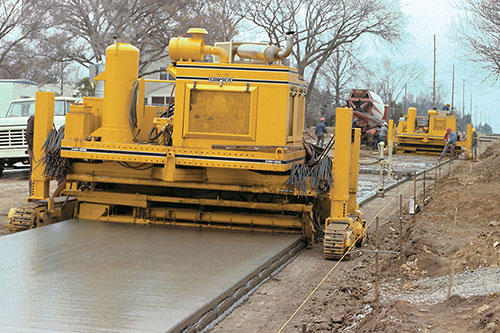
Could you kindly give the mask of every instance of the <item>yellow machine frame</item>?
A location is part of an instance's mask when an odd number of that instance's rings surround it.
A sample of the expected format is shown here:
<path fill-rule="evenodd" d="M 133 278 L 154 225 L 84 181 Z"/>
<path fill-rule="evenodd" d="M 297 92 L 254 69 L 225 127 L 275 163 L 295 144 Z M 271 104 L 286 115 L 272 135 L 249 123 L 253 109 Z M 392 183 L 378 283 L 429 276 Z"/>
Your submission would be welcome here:
<path fill-rule="evenodd" d="M 302 233 L 305 240 L 311 240 L 318 231 L 313 222 L 316 203 L 321 202 L 320 218 L 325 224 L 329 241 L 335 248 L 324 252 L 328 258 L 339 258 L 356 237 L 363 234 L 363 223 L 356 201 L 360 131 L 351 129 L 352 109 L 337 109 L 333 184 L 326 194 L 312 188 L 305 194 L 285 186 L 293 164 L 305 164 L 306 152 L 302 144 L 303 138 L 306 85 L 296 70 L 280 64 L 287 51 L 271 47 L 265 48 L 267 58 L 274 52 L 276 59 L 271 63 L 260 61 L 261 55 L 250 61 L 234 62 L 234 54 L 229 54 L 223 49 L 206 46 L 202 38 L 203 29 L 194 29 L 192 38 L 179 37 L 171 41 L 171 56 L 174 63 L 168 70 L 176 76 L 175 114 L 160 115 L 165 109 L 143 105 L 146 80 L 137 78 L 139 51 L 130 44 L 116 43 L 108 47 L 106 54 L 106 71 L 95 78 L 105 81 L 104 98 L 83 98 L 83 104 L 71 106 L 66 118 L 65 136 L 61 146 L 61 156 L 71 161 L 63 194 L 77 198 L 75 217 L 111 222 L 146 223 L 248 230 Z M 51 95 L 37 95 L 35 147 L 41 148 L 53 118 L 53 108 L 50 104 Z M 37 174 L 32 198 L 48 198 L 48 180 Z M 221 62 L 198 62 L 205 54 L 217 55 Z M 150 139 L 153 132 L 159 133 L 156 138 Z M 334 230 L 330 226 L 343 226 Z"/>
<path fill-rule="evenodd" d="M 394 138 L 391 124 L 389 127 L 390 132 L 388 137 L 393 139 L 395 145 L 396 153 L 424 154 L 439 155 L 442 151 L 445 145 L 444 138 L 447 127 L 456 132 L 457 130 L 457 120 L 455 115 L 449 113 L 449 111 L 443 111 L 429 110 L 427 117 L 417 117 L 417 109 L 410 107 L 407 114 L 404 119 L 400 120 Z M 468 123 L 466 137 L 464 140 L 458 140 L 456 145 L 459 149 L 455 150 L 457 154 L 464 150 L 466 158 L 470 156 L 472 141 L 472 126 Z M 427 122 L 426 126 L 417 127 L 417 118 L 422 118 Z"/>

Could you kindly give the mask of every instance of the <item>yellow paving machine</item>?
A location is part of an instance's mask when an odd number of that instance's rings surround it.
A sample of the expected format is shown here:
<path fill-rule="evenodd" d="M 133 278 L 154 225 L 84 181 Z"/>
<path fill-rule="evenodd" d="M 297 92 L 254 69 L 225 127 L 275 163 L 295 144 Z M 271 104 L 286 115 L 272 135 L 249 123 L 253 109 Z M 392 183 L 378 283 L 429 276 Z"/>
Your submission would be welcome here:
<path fill-rule="evenodd" d="M 457 133 L 457 120 L 455 115 L 449 111 L 443 110 L 429 110 L 426 116 L 418 117 L 416 108 L 410 107 L 407 114 L 399 121 L 396 131 L 393 130 L 393 121 L 389 122 L 389 138 L 392 138 L 396 153 L 401 154 L 407 153 L 412 154 L 438 155 L 442 152 L 445 145 L 444 137 L 448 128 Z M 468 124 L 465 138 L 457 139 L 455 154 L 458 155 L 464 151 L 466 158 L 470 158 L 472 139 L 472 125 Z"/>
<path fill-rule="evenodd" d="M 65 179 L 53 196 L 49 195 L 50 168 L 58 167 L 61 161 L 46 158 L 55 140 L 49 140 L 53 121 L 54 93 L 38 92 L 36 98 L 34 158 L 32 193 L 26 205 L 10 210 L 10 229 L 17 230 L 31 228 L 71 217 L 110 222 L 175 225 L 192 227 L 291 233 L 301 233 L 305 241 L 312 242 L 316 236 L 323 236 L 325 258 L 338 258 L 364 234 L 364 222 L 356 201 L 360 131 L 351 127 L 352 109 L 337 108 L 335 139 L 330 142 L 326 151 L 317 157 L 303 141 L 306 83 L 295 69 L 281 63 L 292 51 L 293 33 L 288 34 L 285 48 L 264 44 L 226 42 L 207 47 L 203 38 L 205 29 L 189 29 L 190 37 L 171 38 L 169 52 L 172 63 L 168 68 L 175 81 L 161 81 L 138 78 L 139 50 L 130 44 L 117 42 L 106 49 L 106 70 L 95 78 L 105 82 L 104 98 L 84 97 L 83 103 L 71 106 L 58 149 L 65 166 Z M 145 105 L 145 86 L 152 81 L 175 85 L 175 103 L 165 107 Z M 327 154 L 330 148 L 334 149 L 333 161 Z M 212 62 L 204 61 L 211 55 Z"/>

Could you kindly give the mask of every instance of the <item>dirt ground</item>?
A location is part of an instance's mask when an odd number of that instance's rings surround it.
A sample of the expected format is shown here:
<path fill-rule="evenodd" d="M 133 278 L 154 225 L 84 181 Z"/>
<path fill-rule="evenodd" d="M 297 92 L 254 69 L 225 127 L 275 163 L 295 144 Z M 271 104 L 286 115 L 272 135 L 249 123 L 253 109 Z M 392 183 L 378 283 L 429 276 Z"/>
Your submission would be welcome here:
<path fill-rule="evenodd" d="M 4 174 L 4 177 L 0 178 L 0 236 L 2 235 L 11 234 L 7 227 L 8 223 L 8 213 L 11 208 L 20 206 L 26 202 L 25 200 L 29 193 L 28 178 L 28 171 L 23 171 L 21 172 Z M 51 181 L 51 192 L 57 187 L 56 181 Z"/>
<path fill-rule="evenodd" d="M 448 166 L 443 167 L 434 191 L 429 190 L 434 186 L 433 173 L 427 176 L 426 195 L 428 203 L 414 219 L 409 217 L 403 226 L 403 249 L 401 258 L 398 254 L 380 254 L 380 299 L 378 304 L 374 302 L 375 253 L 354 253 L 348 261 L 339 263 L 331 274 L 290 321 L 282 332 L 298 332 L 305 323 L 307 332 L 500 332 L 500 210 L 497 206 L 500 202 L 500 142 L 489 147 L 481 156 L 481 162 L 455 161 L 448 176 Z M 312 250 L 305 251 L 270 281 L 263 285 L 245 302 L 215 327 L 214 332 L 277 332 L 337 262 L 323 260 L 321 244 L 317 244 Z M 380 220 L 380 250 L 399 251 L 399 227 L 398 218 Z M 383 199 L 378 199 L 361 208 L 369 222 L 382 207 L 387 206 L 380 217 L 398 217 L 398 206 L 394 189 Z M 405 211 L 414 189 L 412 185 L 398 190 L 405 196 Z M 374 249 L 374 222 L 369 229 L 369 240 L 363 249 Z M 455 279 L 448 301 L 446 299 L 452 267 Z M 420 206 L 422 202 L 423 184 L 420 180 L 417 185 Z"/>
<path fill-rule="evenodd" d="M 10 233 L 7 228 L 8 220 L 7 216 L 10 208 L 18 206 L 24 203 L 24 200 L 28 194 L 28 175 L 29 174 L 25 173 L 14 178 L 8 176 L 0 178 L 0 235 L 5 235 Z"/>

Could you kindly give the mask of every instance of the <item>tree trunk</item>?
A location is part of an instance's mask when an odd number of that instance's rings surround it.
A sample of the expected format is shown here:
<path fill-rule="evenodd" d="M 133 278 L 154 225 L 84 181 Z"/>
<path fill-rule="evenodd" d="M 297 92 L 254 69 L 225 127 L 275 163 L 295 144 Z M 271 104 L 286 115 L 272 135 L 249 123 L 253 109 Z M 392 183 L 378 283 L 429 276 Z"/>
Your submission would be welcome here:
<path fill-rule="evenodd" d="M 320 68 L 321 68 L 328 58 L 330 54 L 326 52 L 323 56 L 317 63 L 310 80 L 308 90 L 306 96 L 306 102 L 307 104 L 310 100 L 311 95 L 315 84 L 315 82 L 319 73 Z"/>

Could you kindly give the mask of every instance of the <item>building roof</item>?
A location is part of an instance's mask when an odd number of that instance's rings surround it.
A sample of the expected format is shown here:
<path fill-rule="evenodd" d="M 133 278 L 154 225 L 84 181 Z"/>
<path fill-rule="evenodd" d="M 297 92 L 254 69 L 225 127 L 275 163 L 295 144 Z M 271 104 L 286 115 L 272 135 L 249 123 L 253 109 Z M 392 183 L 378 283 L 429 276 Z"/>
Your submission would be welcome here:
<path fill-rule="evenodd" d="M 0 83 L 16 83 L 20 84 L 33 85 L 38 86 L 38 84 L 32 81 L 21 79 L 0 79 Z"/>

